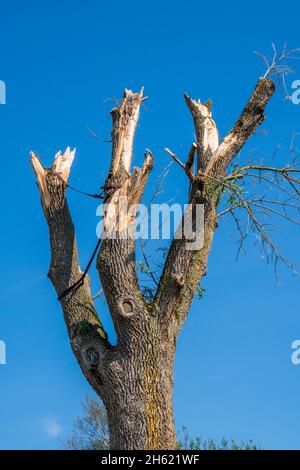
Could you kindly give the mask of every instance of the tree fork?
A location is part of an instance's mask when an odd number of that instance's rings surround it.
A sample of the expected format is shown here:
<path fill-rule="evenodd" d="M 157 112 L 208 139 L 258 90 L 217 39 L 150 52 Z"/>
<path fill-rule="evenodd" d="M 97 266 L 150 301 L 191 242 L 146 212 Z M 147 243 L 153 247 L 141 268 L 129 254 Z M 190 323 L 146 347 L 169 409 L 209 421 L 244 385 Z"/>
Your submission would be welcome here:
<path fill-rule="evenodd" d="M 112 449 L 175 449 L 176 443 L 173 410 L 173 370 L 176 341 L 200 281 L 206 273 L 208 259 L 217 222 L 216 208 L 218 203 L 218 197 L 210 192 L 208 182 L 225 176 L 225 171 L 233 158 L 264 118 L 263 111 L 274 90 L 273 82 L 268 77 L 259 80 L 256 88 L 232 131 L 219 143 L 217 124 L 212 120 L 211 101 L 204 105 L 185 94 L 186 101 L 194 120 L 197 142 L 192 145 L 185 165 L 175 158 L 191 180 L 192 188 L 189 201 L 191 205 L 204 204 L 204 243 L 201 249 L 188 250 L 186 238 L 173 240 L 160 278 L 154 300 L 147 304 L 139 286 L 136 270 L 134 230 L 136 219 L 135 205 L 141 200 L 148 177 L 153 165 L 153 155 L 147 150 L 142 167 L 131 170 L 134 138 L 143 96 L 143 89 L 138 94 L 126 89 L 121 103 L 112 110 L 112 154 L 110 170 L 104 187 L 106 208 L 104 222 L 103 240 L 97 259 L 97 267 L 117 336 L 116 347 L 110 344 L 94 305 L 89 286 L 89 277 L 85 277 L 83 285 L 67 293 L 61 303 L 72 349 L 86 378 L 103 401 L 107 409 L 110 433 L 110 445 Z M 75 232 L 66 199 L 66 185 L 75 153 L 68 148 L 64 154 L 58 152 L 51 167 L 46 170 L 36 154 L 31 151 L 31 164 L 37 180 L 43 209 L 49 230 L 51 255 L 49 276 L 58 295 L 74 284 L 81 275 Z M 193 161 L 197 150 L 197 173 L 193 174 Z M 127 201 L 126 208 L 121 210 L 122 197 Z"/>

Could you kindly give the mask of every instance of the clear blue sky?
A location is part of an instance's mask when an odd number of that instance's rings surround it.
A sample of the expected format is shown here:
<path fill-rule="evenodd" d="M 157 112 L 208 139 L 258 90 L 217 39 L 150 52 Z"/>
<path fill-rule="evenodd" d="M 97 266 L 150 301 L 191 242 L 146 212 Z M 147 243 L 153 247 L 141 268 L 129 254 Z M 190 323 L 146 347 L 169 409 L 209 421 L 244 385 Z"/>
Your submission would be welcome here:
<path fill-rule="evenodd" d="M 124 86 L 138 90 L 143 84 L 149 98 L 143 110 L 135 146 L 135 163 L 141 163 L 144 147 L 150 147 L 155 155 L 156 168 L 149 185 L 148 196 L 157 175 L 168 160 L 162 149 L 167 145 L 181 155 L 186 152 L 193 138 L 193 126 L 182 96 L 184 90 L 201 99 L 213 98 L 214 115 L 222 135 L 230 128 L 263 70 L 262 62 L 251 52 L 255 50 L 269 51 L 271 40 L 282 46 L 285 40 L 291 48 L 299 47 L 299 6 L 295 3 L 282 8 L 271 2 L 254 1 L 246 7 L 239 2 L 159 1 L 126 1 L 5 1 L 0 2 L 1 21 L 0 36 L 1 49 L 0 78 L 7 83 L 7 104 L 0 107 L 1 199 L 1 295 L 0 338 L 7 343 L 7 365 L 0 367 L 0 449 L 39 449 L 58 448 L 61 440 L 70 432 L 73 419 L 80 412 L 83 395 L 91 391 L 71 353 L 59 303 L 46 275 L 49 263 L 48 235 L 28 157 L 31 148 L 41 155 L 45 164 L 49 164 L 57 151 L 69 145 L 78 149 L 71 177 L 72 184 L 92 192 L 97 190 L 109 165 L 110 145 L 98 143 L 87 131 L 87 126 L 104 138 L 109 138 L 110 126 L 109 103 L 102 103 L 108 97 L 121 96 Z M 204 285 L 208 289 L 203 301 L 195 300 L 178 344 L 176 367 L 175 398 L 176 429 L 186 424 L 192 434 L 216 437 L 252 438 L 266 448 L 300 448 L 299 420 L 300 367 L 291 365 L 291 341 L 300 338 L 299 303 L 299 277 L 294 277 L 285 269 L 280 269 L 280 286 L 276 283 L 272 270 L 260 257 L 258 250 L 249 243 L 247 256 L 235 262 L 237 237 L 231 224 L 224 222 L 217 232 Z M 250 150 L 255 148 L 256 155 L 270 154 L 279 143 L 284 147 L 277 160 L 286 160 L 292 131 L 300 131 L 300 107 L 287 102 L 277 93 L 268 107 L 265 128 L 270 130 L 267 136 L 255 136 L 241 155 L 247 160 Z M 95 242 L 96 202 L 69 193 L 69 200 L 77 230 L 82 266 L 87 261 Z M 278 235 L 286 252 L 299 264 L 299 231 L 286 225 Z M 184 176 L 173 165 L 165 195 L 166 199 L 175 194 L 183 201 L 187 186 Z M 111 327 L 104 304 L 98 301 L 99 310 L 109 331 Z M 300 64 L 294 63 L 296 72 L 287 82 L 300 78 Z M 94 275 L 93 290 L 99 287 Z"/>

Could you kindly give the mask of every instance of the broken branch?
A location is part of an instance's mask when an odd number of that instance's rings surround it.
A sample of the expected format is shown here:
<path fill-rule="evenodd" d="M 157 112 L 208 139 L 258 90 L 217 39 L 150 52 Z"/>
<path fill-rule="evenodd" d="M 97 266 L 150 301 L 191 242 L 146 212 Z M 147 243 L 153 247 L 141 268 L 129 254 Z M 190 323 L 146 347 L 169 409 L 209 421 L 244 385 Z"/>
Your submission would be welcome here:
<path fill-rule="evenodd" d="M 241 149 L 245 143 L 255 130 L 264 120 L 264 110 L 269 100 L 275 91 L 275 87 L 273 81 L 268 78 L 261 78 L 258 82 L 255 89 L 239 118 L 231 131 L 228 133 L 212 156 L 206 168 L 205 174 L 209 174 L 221 175 L 225 173 L 226 169 L 234 157 Z"/>

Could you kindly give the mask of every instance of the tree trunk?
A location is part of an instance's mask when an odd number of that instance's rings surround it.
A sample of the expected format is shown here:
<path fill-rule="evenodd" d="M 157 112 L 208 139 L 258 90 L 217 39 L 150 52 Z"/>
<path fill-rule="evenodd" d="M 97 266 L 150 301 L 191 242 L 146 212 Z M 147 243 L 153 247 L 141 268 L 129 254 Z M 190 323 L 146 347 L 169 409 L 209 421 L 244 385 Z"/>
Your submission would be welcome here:
<path fill-rule="evenodd" d="M 50 233 L 51 259 L 49 275 L 61 303 L 72 349 L 85 377 L 103 401 L 107 409 L 112 449 L 175 449 L 176 445 L 173 410 L 173 378 L 174 358 L 177 338 L 183 324 L 200 281 L 206 273 L 208 257 L 217 223 L 216 207 L 227 183 L 226 169 L 234 156 L 264 118 L 263 111 L 274 90 L 273 81 L 267 79 L 260 79 L 254 92 L 236 124 L 220 145 L 216 124 L 212 118 L 210 101 L 204 105 L 186 96 L 186 101 L 194 119 L 197 141 L 192 146 L 185 165 L 172 152 L 167 151 L 185 171 L 191 182 L 190 206 L 194 209 L 190 212 L 193 228 L 197 227 L 194 210 L 201 203 L 204 207 L 204 219 L 199 231 L 203 232 L 203 245 L 190 249 L 188 240 L 185 235 L 172 241 L 155 295 L 149 302 L 139 285 L 136 271 L 134 231 L 136 220 L 136 206 L 141 200 L 146 182 L 153 164 L 152 152 L 147 151 L 143 165 L 130 173 L 134 138 L 144 91 L 136 94 L 126 89 L 121 104 L 111 111 L 113 121 L 111 166 L 104 188 L 104 199 L 106 204 L 101 248 L 97 260 L 97 267 L 117 336 L 117 346 L 111 346 L 95 308 L 87 275 L 83 276 L 79 266 L 75 232 L 65 195 L 70 171 L 75 152 L 68 148 L 64 154 L 58 152 L 50 169 L 44 168 L 36 154 L 31 153 L 31 163 L 38 182 L 42 205 Z M 193 173 L 194 155 L 197 149 L 197 170 Z M 126 207 L 121 208 L 121 202 L 125 197 Z"/>
<path fill-rule="evenodd" d="M 99 391 L 107 409 L 109 422 L 111 445 L 111 449 L 174 449 L 176 444 L 173 411 L 173 368 L 175 348 L 174 338 L 167 334 L 163 324 L 159 322 L 160 315 L 157 311 L 154 303 L 147 303 L 141 295 L 135 273 L 134 244 L 132 240 L 117 239 L 113 240 L 107 240 L 103 244 L 98 257 L 97 266 L 113 320 L 118 338 L 118 342 L 114 357 L 109 364 L 109 368 L 113 372 L 107 374 L 109 380 L 104 383 Z"/>
<path fill-rule="evenodd" d="M 103 393 L 102 397 L 107 410 L 110 435 L 110 449 L 176 449 L 176 440 L 173 411 L 173 369 L 174 347 L 164 341 L 157 345 L 157 337 L 150 342 L 148 337 L 141 349 L 130 355 L 126 354 L 120 362 L 120 371 L 115 373 L 114 385 Z"/>

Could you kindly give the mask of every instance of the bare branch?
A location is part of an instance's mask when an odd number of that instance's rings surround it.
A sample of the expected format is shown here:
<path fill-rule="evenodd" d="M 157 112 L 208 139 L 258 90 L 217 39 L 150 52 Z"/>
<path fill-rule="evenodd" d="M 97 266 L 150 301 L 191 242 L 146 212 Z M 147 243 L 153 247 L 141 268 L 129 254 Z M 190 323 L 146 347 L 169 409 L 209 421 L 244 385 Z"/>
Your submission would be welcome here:
<path fill-rule="evenodd" d="M 231 131 L 228 133 L 212 156 L 205 172 L 207 174 L 223 175 L 234 157 L 241 149 L 245 143 L 264 119 L 264 110 L 269 100 L 275 91 L 275 87 L 273 81 L 267 78 L 261 78 L 258 82 L 256 87 L 253 93 L 236 123 Z"/>
<path fill-rule="evenodd" d="M 203 172 L 205 171 L 206 167 L 209 162 L 212 155 L 218 147 L 219 143 L 219 137 L 217 127 L 215 122 L 212 118 L 211 107 L 212 102 L 209 99 L 203 106 L 200 100 L 196 101 L 191 98 L 185 92 L 184 97 L 193 118 L 195 127 L 197 142 L 197 149 L 198 161 L 197 170 Z"/>
<path fill-rule="evenodd" d="M 45 169 L 41 163 L 37 155 L 31 152 L 31 164 L 38 180 L 45 217 L 49 228 L 51 255 L 51 261 L 48 275 L 58 295 L 70 287 L 80 278 L 82 273 L 79 265 L 77 244 L 75 236 L 75 231 L 65 197 L 66 185 L 63 177 L 67 182 L 74 156 L 74 152 L 67 148 L 66 153 L 57 153 L 50 169 Z M 91 368 L 99 369 L 99 374 L 106 353 L 112 350 L 108 342 L 106 334 L 96 312 L 91 295 L 88 276 L 81 285 L 65 296 L 61 302 L 72 348 L 89 382 L 97 389 L 94 377 L 91 373 Z M 88 351 L 94 350 L 93 356 L 99 358 L 91 364 Z"/>
<path fill-rule="evenodd" d="M 277 49 L 274 43 L 271 43 L 273 52 L 271 56 L 255 51 L 255 54 L 261 57 L 265 64 L 266 70 L 263 79 L 274 75 L 278 80 L 279 86 L 283 95 L 285 99 L 291 99 L 287 89 L 286 82 L 286 76 L 294 72 L 293 68 L 287 64 L 289 60 L 300 60 L 300 49 L 294 49 L 288 50 L 285 43 L 281 51 L 277 51 Z"/>
<path fill-rule="evenodd" d="M 296 166 L 295 161 L 280 168 L 259 164 L 251 163 L 245 166 L 239 168 L 235 168 L 233 172 L 225 177 L 223 182 L 227 190 L 229 190 L 227 183 L 230 187 L 230 191 L 234 193 L 235 197 L 235 201 L 228 207 L 219 212 L 218 217 L 221 217 L 229 213 L 232 215 L 236 209 L 246 209 L 248 217 L 248 221 L 261 236 L 262 248 L 269 247 L 271 251 L 275 256 L 275 266 L 280 258 L 288 267 L 293 268 L 293 264 L 282 255 L 273 241 L 269 233 L 269 229 L 264 221 L 259 220 L 257 216 L 268 218 L 272 216 L 279 217 L 300 226 L 300 169 Z M 248 194 L 246 198 L 243 197 L 241 192 L 237 190 L 236 181 L 242 180 L 244 185 L 247 178 L 256 180 L 263 185 L 264 193 L 262 196 Z M 276 199 L 273 198 L 272 188 L 276 189 Z M 287 198 L 283 199 L 282 195 L 287 195 Z M 271 196 L 267 196 L 270 191 Z M 277 206 L 278 210 L 273 207 Z M 298 217 L 295 217 L 295 212 Z"/>
<path fill-rule="evenodd" d="M 178 165 L 185 171 L 186 171 L 186 166 L 181 161 L 170 149 L 166 148 L 165 147 L 165 152 L 169 154 Z"/>
<path fill-rule="evenodd" d="M 143 87 L 139 93 L 133 93 L 131 90 L 125 89 L 123 99 L 121 105 L 112 109 L 111 112 L 113 122 L 112 139 L 112 156 L 109 177 L 118 177 L 123 179 L 125 175 L 130 173 L 132 158 L 134 137 L 139 116 L 140 107 L 143 97 Z"/>
<path fill-rule="evenodd" d="M 254 53 L 262 58 L 267 68 L 263 78 L 274 75 L 283 77 L 288 74 L 293 73 L 293 68 L 282 61 L 293 60 L 300 60 L 299 52 L 300 54 L 300 48 L 288 50 L 285 43 L 283 47 L 280 52 L 278 52 L 274 43 L 272 43 L 273 55 L 271 56 L 265 55 L 260 52 L 256 51 Z"/>

